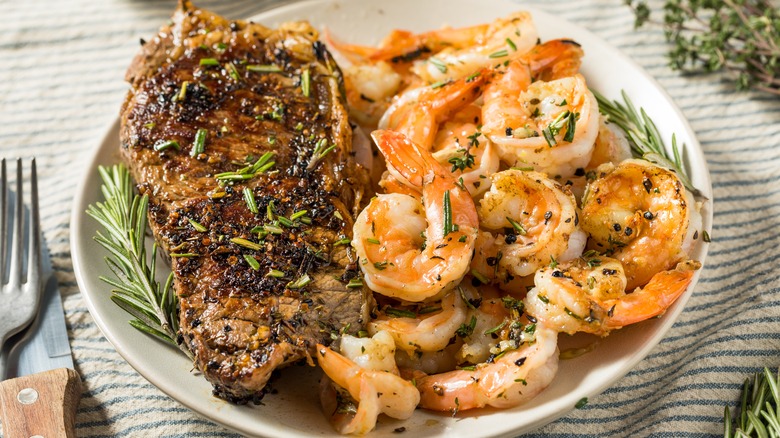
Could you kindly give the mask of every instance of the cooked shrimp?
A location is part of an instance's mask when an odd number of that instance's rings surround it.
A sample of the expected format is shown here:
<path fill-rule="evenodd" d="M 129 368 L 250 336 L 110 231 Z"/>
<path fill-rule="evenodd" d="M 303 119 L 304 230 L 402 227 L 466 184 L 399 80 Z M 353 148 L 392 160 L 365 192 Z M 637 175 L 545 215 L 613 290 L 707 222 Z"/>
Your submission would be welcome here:
<path fill-rule="evenodd" d="M 342 70 L 344 77 L 346 94 L 350 115 L 357 123 L 370 129 L 375 129 L 381 117 L 390 105 L 393 97 L 400 89 L 402 85 L 402 77 L 393 70 L 390 65 L 384 62 L 379 62 L 374 64 L 359 64 L 347 67 Z"/>
<path fill-rule="evenodd" d="M 455 286 L 468 270 L 478 226 L 478 219 L 473 201 L 468 192 L 459 188 L 451 174 L 436 161 L 430 153 L 411 142 L 402 134 L 390 131 L 375 131 L 372 136 L 388 162 L 410 185 L 419 189 L 423 196 L 423 202 L 408 195 L 392 194 L 380 195 L 372 200 L 355 221 L 353 244 L 359 257 L 366 284 L 374 291 L 386 296 L 412 302 L 438 299 Z"/>
<path fill-rule="evenodd" d="M 508 295 L 503 296 L 496 288 L 488 285 L 475 286 L 467 279 L 458 286 L 458 290 L 469 303 L 466 324 L 459 334 L 463 337 L 463 342 L 456 357 L 459 363 L 477 364 L 487 361 L 491 353 L 491 349 L 495 348 L 499 334 L 495 328 L 501 328 L 508 323 L 519 317 L 519 301 Z"/>
<path fill-rule="evenodd" d="M 377 371 L 384 371 L 398 375 L 399 373 L 394 357 L 396 349 L 393 337 L 391 334 L 385 331 L 375 331 L 370 338 L 361 338 L 349 335 L 344 335 L 340 338 L 339 349 L 342 355 L 359 366 L 366 369 Z"/>
<path fill-rule="evenodd" d="M 532 83 L 513 103 L 502 97 L 497 106 L 493 104 L 492 96 L 503 91 L 486 90 L 483 111 L 484 126 L 483 130 L 497 146 L 502 160 L 512 165 L 531 165 L 537 170 L 556 176 L 569 177 L 579 168 L 583 168 L 591 159 L 598 128 L 598 105 L 595 98 L 588 88 L 583 77 L 579 74 L 548 82 L 540 81 Z M 500 89 L 508 75 L 504 75 L 502 79 L 495 83 L 495 87 Z"/>
<path fill-rule="evenodd" d="M 485 136 L 480 133 L 477 124 L 471 122 L 467 123 L 445 122 L 440 129 L 435 139 L 433 149 L 437 152 L 433 153 L 434 158 L 444 166 L 448 167 L 461 186 L 466 188 L 473 197 L 477 197 L 489 189 L 490 185 L 489 177 L 499 170 L 500 162 L 496 148 Z"/>
<path fill-rule="evenodd" d="M 343 389 L 358 403 L 353 415 L 345 415 L 341 413 L 351 409 L 344 409 L 336 403 L 322 404 L 334 425 L 340 433 L 364 435 L 374 429 L 378 415 L 385 414 L 393 418 L 406 419 L 412 416 L 420 398 L 419 392 L 413 384 L 390 372 L 367 369 L 325 346 L 317 344 L 317 357 L 319 365 L 330 380 Z M 339 395 L 331 393 L 337 400 Z"/>
<path fill-rule="evenodd" d="M 430 82 L 454 80 L 466 77 L 483 68 L 515 58 L 527 52 L 537 44 L 538 34 L 530 14 L 526 12 L 517 12 L 506 17 L 495 21 L 485 28 L 483 33 L 475 38 L 471 38 L 471 44 L 459 46 L 452 46 L 445 48 L 424 61 L 416 61 L 411 71 L 424 80 Z"/>
<path fill-rule="evenodd" d="M 581 226 L 590 237 L 589 247 L 618 259 L 623 264 L 627 279 L 627 288 L 631 290 L 648 282 L 656 273 L 670 269 L 688 256 L 701 227 L 701 216 L 696 209 L 695 201 L 674 173 L 647 161 L 631 159 L 616 166 L 608 164 L 599 167 L 596 172 L 596 179 L 589 183 L 582 200 Z"/>
<path fill-rule="evenodd" d="M 482 240 L 472 262 L 472 268 L 488 279 L 509 280 L 513 277 L 522 277 L 531 275 L 538 269 L 555 261 L 569 260 L 580 255 L 586 243 L 585 234 L 578 228 L 578 211 L 575 199 L 569 190 L 538 172 L 511 169 L 494 174 L 491 178 L 492 185 L 481 201 L 478 211 L 482 228 L 490 231 L 491 235 L 479 234 Z M 512 230 L 507 234 L 503 234 L 503 230 Z"/>
<path fill-rule="evenodd" d="M 382 116 L 378 125 L 380 129 L 391 129 L 405 134 L 410 140 L 423 147 L 430 150 L 433 145 L 439 125 L 457 111 L 477 99 L 481 91 L 481 85 L 486 81 L 487 73 L 441 85 L 428 86 L 411 89 L 397 96 L 392 104 Z"/>
<path fill-rule="evenodd" d="M 421 393 L 420 407 L 434 410 L 455 412 L 464 410 L 489 406 L 505 408 L 516 406 L 532 398 L 548 386 L 557 372 L 558 364 L 557 332 L 539 323 L 526 325 L 516 320 L 499 331 L 501 340 L 496 343 L 494 358 L 491 363 L 480 363 L 471 370 L 463 369 L 417 378 L 417 387 Z"/>
<path fill-rule="evenodd" d="M 394 340 L 397 348 L 405 351 L 411 355 L 416 352 L 434 352 L 444 349 L 448 344 L 461 324 L 465 322 L 467 309 L 459 292 L 455 290 L 450 292 L 437 304 L 426 305 L 419 313 L 408 311 L 399 312 L 396 308 L 382 309 L 376 313 L 379 315 L 368 324 L 368 334 L 382 332 L 390 334 Z M 413 318 L 411 314 L 416 314 Z"/>
<path fill-rule="evenodd" d="M 542 269 L 535 274 L 535 287 L 528 294 L 524 301 L 526 311 L 553 329 L 567 333 L 584 332 L 605 336 L 613 330 L 660 315 L 684 292 L 692 279 L 694 271 L 700 267 L 700 263 L 694 261 L 680 262 L 675 269 L 656 273 L 645 286 L 626 293 L 627 282 L 622 265 L 619 261 L 608 257 L 594 255 Z"/>

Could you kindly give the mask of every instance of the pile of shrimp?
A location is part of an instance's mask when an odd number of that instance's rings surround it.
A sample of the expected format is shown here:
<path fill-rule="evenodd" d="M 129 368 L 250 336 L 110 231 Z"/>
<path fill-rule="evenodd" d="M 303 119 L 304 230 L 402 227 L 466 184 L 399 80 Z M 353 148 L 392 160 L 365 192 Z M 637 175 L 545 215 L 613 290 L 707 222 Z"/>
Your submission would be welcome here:
<path fill-rule="evenodd" d="M 326 376 L 322 383 L 323 406 L 335 428 L 343 434 L 365 434 L 373 429 L 380 414 L 405 420 L 418 408 L 452 413 L 489 406 L 503 409 L 523 404 L 544 390 L 554 379 L 559 363 L 558 334 L 588 333 L 606 337 L 611 331 L 661 315 L 686 290 L 700 264 L 689 257 L 702 225 L 697 202 L 672 171 L 633 157 L 625 134 L 600 115 L 597 102 L 579 71 L 583 49 L 571 39 L 540 42 L 530 14 L 522 11 L 488 24 L 416 34 L 394 30 L 379 47 L 350 46 L 327 36 L 329 45 L 351 64 L 343 69 L 352 118 L 371 136 L 386 164 L 377 195 L 355 220 L 352 243 L 366 286 L 374 292 L 376 306 L 364 337 L 342 336 L 337 347 L 318 346 L 317 359 Z"/>

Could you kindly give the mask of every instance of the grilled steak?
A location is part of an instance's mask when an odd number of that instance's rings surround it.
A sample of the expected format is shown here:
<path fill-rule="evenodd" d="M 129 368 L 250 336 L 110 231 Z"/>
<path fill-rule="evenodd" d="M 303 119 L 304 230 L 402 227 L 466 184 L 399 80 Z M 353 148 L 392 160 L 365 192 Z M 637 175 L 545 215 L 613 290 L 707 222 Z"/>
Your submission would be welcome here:
<path fill-rule="evenodd" d="M 354 162 L 340 71 L 323 45 L 317 41 L 317 33 L 308 23 L 288 23 L 274 30 L 249 22 L 228 20 L 181 1 L 170 25 L 163 27 L 155 38 L 144 44 L 126 74 L 131 87 L 121 112 L 121 154 L 143 194 L 149 195 L 149 221 L 156 240 L 170 256 L 175 288 L 179 298 L 181 339 L 195 355 L 196 366 L 214 386 L 216 395 L 234 402 L 258 401 L 273 370 L 292 362 L 311 359 L 316 342 L 327 343 L 335 331 L 357 332 L 367 320 L 369 294 L 358 279 L 359 269 L 349 253 L 352 219 L 371 190 L 366 170 Z"/>

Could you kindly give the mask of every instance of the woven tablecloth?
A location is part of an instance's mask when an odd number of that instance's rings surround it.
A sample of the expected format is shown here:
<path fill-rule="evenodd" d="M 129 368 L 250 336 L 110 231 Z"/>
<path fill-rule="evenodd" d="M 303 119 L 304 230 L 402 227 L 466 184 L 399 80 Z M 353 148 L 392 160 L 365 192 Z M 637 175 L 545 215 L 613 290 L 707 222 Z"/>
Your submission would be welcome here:
<path fill-rule="evenodd" d="M 722 433 L 723 406 L 736 404 L 744 378 L 765 366 L 776 368 L 780 363 L 780 264 L 780 99 L 756 93 L 737 92 L 717 75 L 685 77 L 667 68 L 666 45 L 660 27 L 633 28 L 634 16 L 621 0 L 560 0 L 528 3 L 586 27 L 642 65 L 668 91 L 691 124 L 702 145 L 713 180 L 715 214 L 710 251 L 701 278 L 683 313 L 665 338 L 635 369 L 600 395 L 591 397 L 585 409 L 575 410 L 531 436 L 714 436 Z M 101 334 L 90 315 L 75 280 L 69 247 L 69 225 L 73 194 L 105 130 L 116 119 L 127 85 L 123 80 L 124 71 L 138 48 L 139 37 L 149 38 L 168 19 L 175 6 L 175 1 L 129 0 L 0 0 L 3 28 L 0 34 L 0 156 L 38 157 L 43 227 L 64 301 L 75 366 L 86 384 L 76 422 L 79 436 L 235 436 L 231 432 L 195 414 L 152 386 L 123 360 Z M 223 2 L 201 0 L 198 5 L 233 18 L 247 17 L 269 7 L 273 1 L 253 0 Z M 660 18 L 661 1 L 650 1 L 656 16 Z"/>

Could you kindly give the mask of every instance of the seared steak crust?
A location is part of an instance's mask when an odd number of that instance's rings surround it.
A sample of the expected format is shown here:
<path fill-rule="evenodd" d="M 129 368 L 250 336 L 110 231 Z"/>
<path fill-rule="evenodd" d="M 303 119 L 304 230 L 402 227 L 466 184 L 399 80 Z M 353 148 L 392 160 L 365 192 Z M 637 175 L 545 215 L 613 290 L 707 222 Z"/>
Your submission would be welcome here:
<path fill-rule="evenodd" d="M 354 333 L 366 323 L 368 294 L 365 288 L 346 286 L 359 272 L 345 241 L 351 237 L 352 216 L 360 209 L 369 185 L 367 172 L 353 161 L 351 131 L 343 104 L 341 74 L 327 51 L 317 40 L 317 32 L 306 23 L 287 23 L 275 31 L 253 23 L 227 20 L 182 1 L 169 26 L 163 27 L 155 38 L 144 44 L 127 72 L 127 79 L 132 85 L 121 112 L 121 155 L 129 166 L 141 192 L 149 196 L 149 219 L 155 238 L 171 258 L 175 290 L 180 299 L 181 338 L 195 355 L 196 365 L 215 387 L 215 394 L 235 402 L 258 401 L 273 369 L 309 357 L 316 343 L 328 343 L 332 333 L 343 330 Z M 267 152 L 273 152 L 272 167 L 255 173 L 246 170 Z"/>

